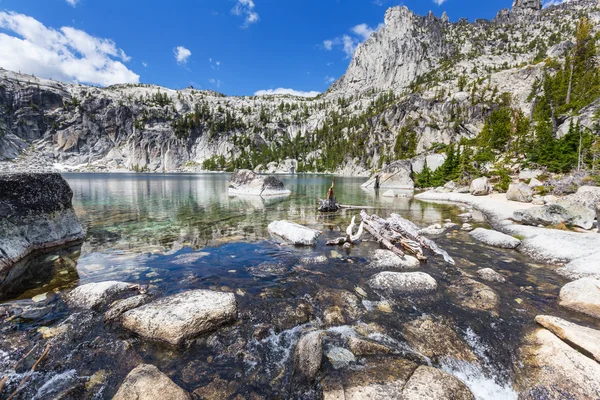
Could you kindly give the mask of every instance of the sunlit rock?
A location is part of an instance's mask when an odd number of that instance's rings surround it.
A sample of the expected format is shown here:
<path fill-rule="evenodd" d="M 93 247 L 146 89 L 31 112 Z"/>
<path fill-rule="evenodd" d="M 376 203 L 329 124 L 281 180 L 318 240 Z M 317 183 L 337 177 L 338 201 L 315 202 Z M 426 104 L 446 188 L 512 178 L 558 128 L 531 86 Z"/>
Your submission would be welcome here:
<path fill-rule="evenodd" d="M 112 400 L 129 400 L 133 399 L 142 400 L 190 400 L 192 397 L 177 385 L 166 375 L 153 365 L 146 364 L 142 364 L 131 371 L 124 380 Z"/>

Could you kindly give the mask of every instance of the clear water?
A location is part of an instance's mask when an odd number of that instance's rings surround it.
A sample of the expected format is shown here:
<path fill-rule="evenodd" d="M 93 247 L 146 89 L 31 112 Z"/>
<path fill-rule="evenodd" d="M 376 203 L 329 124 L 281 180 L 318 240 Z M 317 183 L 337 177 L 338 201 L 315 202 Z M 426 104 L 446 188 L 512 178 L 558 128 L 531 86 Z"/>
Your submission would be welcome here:
<path fill-rule="evenodd" d="M 549 267 L 537 265 L 515 251 L 489 248 L 473 241 L 466 232 L 455 231 L 433 239 L 457 261 L 454 267 L 431 255 L 421 269 L 434 277 L 440 286 L 439 294 L 424 301 L 409 298 L 390 301 L 391 314 L 376 307 L 381 298 L 365 284 L 376 271 L 365 267 L 378 244 L 367 240 L 348 251 L 323 245 L 327 240 L 340 236 L 358 209 L 325 215 L 316 212 L 317 199 L 327 193 L 332 177 L 320 175 L 281 176 L 293 193 L 291 197 L 275 199 L 245 198 L 227 196 L 227 174 L 64 174 L 74 192 L 74 207 L 87 231 L 85 243 L 39 255 L 24 263 L 25 279 L 4 292 L 0 308 L 0 369 L 9 379 L 0 396 L 7 396 L 14 391 L 46 344 L 51 343 L 51 352 L 15 398 L 53 398 L 62 392 L 63 398 L 111 398 L 126 374 L 141 362 L 153 363 L 190 393 L 218 378 L 228 382 L 232 392 L 248 396 L 256 394 L 269 398 L 320 397 L 319 384 L 300 384 L 294 380 L 291 355 L 301 333 L 308 328 L 327 330 L 326 348 L 345 345 L 348 336 L 356 334 L 357 325 L 377 324 L 381 329 L 369 337 L 393 348 L 397 355 L 422 363 L 431 363 L 456 375 L 471 387 L 478 398 L 513 398 L 520 366 L 517 351 L 525 334 L 535 326 L 533 318 L 539 314 L 565 315 L 555 302 L 563 281 Z M 105 324 L 97 313 L 74 313 L 64 302 L 62 296 L 77 285 L 106 280 L 120 280 L 146 285 L 151 295 L 158 297 L 190 289 L 205 288 L 235 292 L 240 311 L 238 322 L 177 348 L 142 340 L 114 324 Z M 339 203 L 373 207 L 367 211 L 384 217 L 395 211 L 423 227 L 449 219 L 456 223 L 462 210 L 455 205 L 425 203 L 410 199 L 378 197 L 359 188 L 364 179 L 336 178 L 335 189 Z M 448 360 L 427 360 L 410 347 L 402 337 L 402 324 L 424 314 L 444 317 L 479 358 L 475 365 Z M 497 316 L 459 308 L 444 290 L 463 274 L 474 275 L 477 268 L 491 267 L 508 277 L 505 284 L 488 283 L 502 298 Z M 269 237 L 266 225 L 278 219 L 287 219 L 324 231 L 314 249 L 280 245 Z M 343 290 L 354 294 L 356 286 L 367 292 L 367 299 L 358 298 L 357 316 L 336 327 L 324 325 L 324 312 L 331 304 L 331 294 Z M 60 327 L 66 321 L 74 321 L 66 334 L 43 338 L 44 329 Z M 277 262 L 281 272 L 273 275 L 256 273 L 255 267 L 267 262 Z M 329 258 L 325 264 L 302 265 L 301 257 L 324 254 Z M 36 344 L 38 348 L 15 369 L 14 364 Z M 483 216 L 476 212 L 473 225 L 487 226 Z M 322 375 L 335 372 L 326 360 Z"/>

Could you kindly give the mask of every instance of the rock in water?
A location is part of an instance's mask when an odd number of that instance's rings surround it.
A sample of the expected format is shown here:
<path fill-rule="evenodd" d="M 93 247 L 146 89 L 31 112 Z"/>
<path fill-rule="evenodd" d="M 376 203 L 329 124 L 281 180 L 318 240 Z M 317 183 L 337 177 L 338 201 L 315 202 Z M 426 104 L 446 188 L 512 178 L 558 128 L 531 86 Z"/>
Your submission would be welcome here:
<path fill-rule="evenodd" d="M 507 200 L 525 203 L 530 203 L 533 199 L 533 192 L 530 186 L 524 183 L 521 182 L 517 183 L 510 184 L 506 196 Z"/>
<path fill-rule="evenodd" d="M 199 289 L 184 292 L 157 300 L 138 308 L 125 312 L 122 317 L 122 323 L 124 327 L 146 338 L 167 342 L 176 345 L 184 340 L 214 329 L 237 318 L 237 303 L 233 294 Z"/>
<path fill-rule="evenodd" d="M 288 221 L 282 220 L 284 221 L 276 221 L 272 222 L 267 226 L 270 233 L 286 241 L 296 245 L 300 245 L 311 246 L 315 244 L 317 238 L 320 234 L 319 231 Z"/>
<path fill-rule="evenodd" d="M 107 303 L 122 293 L 136 288 L 136 286 L 125 282 L 111 281 L 104 281 L 106 282 L 92 283 L 83 285 L 76 288 L 68 294 L 67 301 L 70 305 L 81 308 L 92 309 Z"/>
<path fill-rule="evenodd" d="M 159 370 L 155 366 L 148 364 L 142 364 L 131 371 L 127 376 L 121 385 L 118 391 L 113 398 L 113 400 L 129 400 L 133 399 L 140 400 L 190 400 L 192 397 L 177 385 L 166 375 Z"/>
<path fill-rule="evenodd" d="M 291 194 L 291 191 L 287 190 L 282 182 L 278 179 L 272 176 L 261 176 L 250 170 L 236 170 L 232 175 L 229 182 L 228 193 L 231 195 L 244 195 L 261 196 L 265 197 L 270 196 L 285 196 Z"/>
<path fill-rule="evenodd" d="M 495 316 L 497 315 L 497 311 L 500 301 L 499 297 L 491 288 L 484 284 L 469 278 L 462 278 L 448 287 L 449 296 L 462 307 L 468 309 L 476 311 L 485 311 Z"/>
<path fill-rule="evenodd" d="M 477 196 L 481 196 L 488 195 L 491 191 L 492 189 L 488 182 L 488 180 L 486 177 L 482 177 L 476 179 L 471 182 L 470 188 L 469 190 L 471 195 Z"/>
<path fill-rule="evenodd" d="M 396 296 L 411 294 L 431 293 L 437 291 L 437 283 L 434 278 L 427 274 L 422 272 L 382 272 L 373 276 L 368 282 L 369 286 L 374 289 L 382 291 L 389 295 Z"/>
<path fill-rule="evenodd" d="M 571 282 L 562 287 L 560 293 L 560 305 L 586 314 L 600 319 L 600 280 L 592 278 L 581 278 L 581 279 Z"/>
<path fill-rule="evenodd" d="M 322 344 L 322 337 L 320 332 L 310 332 L 301 337 L 296 347 L 294 358 L 294 367 L 297 374 L 310 381 L 314 380 L 321 366 L 323 354 Z"/>
<path fill-rule="evenodd" d="M 4 278 L 13 264 L 35 250 L 47 248 L 81 240 L 85 237 L 83 229 L 77 219 L 71 203 L 73 194 L 71 189 L 62 176 L 53 173 L 41 174 L 21 173 L 23 174 L 0 174 L 0 283 Z"/>
<path fill-rule="evenodd" d="M 484 269 L 479 269 L 476 273 L 480 278 L 489 282 L 491 282 L 504 283 L 506 280 L 502 275 L 490 268 L 482 268 Z"/>
<path fill-rule="evenodd" d="M 580 349 L 587 353 L 597 361 L 600 362 L 600 331 L 575 324 L 557 317 L 543 315 L 539 315 L 534 319 L 540 324 L 564 341 L 568 343 L 572 343 Z"/>
<path fill-rule="evenodd" d="M 377 249 L 374 253 L 373 261 L 367 267 L 374 268 L 388 269 L 411 270 L 417 269 L 421 266 L 419 260 L 412 256 L 408 255 L 401 257 L 389 250 L 381 249 Z"/>
<path fill-rule="evenodd" d="M 414 183 L 411 177 L 412 175 L 412 165 L 410 160 L 400 160 L 392 163 L 385 167 L 379 172 L 374 175 L 366 182 L 360 186 L 364 189 L 372 190 L 378 188 L 385 191 L 390 190 L 406 190 L 410 191 L 414 190 Z"/>
<path fill-rule="evenodd" d="M 521 244 L 521 241 L 513 237 L 494 230 L 490 230 L 482 228 L 477 228 L 469 233 L 472 237 L 486 244 L 491 246 L 500 248 L 513 249 L 517 247 Z"/>
<path fill-rule="evenodd" d="M 404 387 L 402 399 L 409 400 L 442 399 L 465 400 L 474 400 L 475 398 L 467 386 L 457 378 L 436 368 L 425 366 L 420 366 L 413 374 Z"/>

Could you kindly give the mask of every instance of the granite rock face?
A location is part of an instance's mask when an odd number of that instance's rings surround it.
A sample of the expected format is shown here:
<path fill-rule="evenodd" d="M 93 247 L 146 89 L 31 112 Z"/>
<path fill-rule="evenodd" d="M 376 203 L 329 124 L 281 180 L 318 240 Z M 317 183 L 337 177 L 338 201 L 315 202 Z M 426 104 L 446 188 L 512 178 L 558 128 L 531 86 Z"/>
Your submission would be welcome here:
<path fill-rule="evenodd" d="M 73 194 L 68 184 L 59 174 L 51 173 L 40 174 L 21 173 L 17 174 L 0 174 L 0 283 L 13 264 L 33 251 L 57 246 L 81 240 L 85 237 L 84 231 L 78 220 L 71 203 Z"/>
<path fill-rule="evenodd" d="M 414 190 L 414 183 L 412 179 L 412 164 L 410 160 L 402 160 L 400 161 L 396 161 L 383 168 L 382 170 L 374 175 L 366 182 L 361 187 L 364 189 L 372 190 L 378 188 L 381 190 Z"/>

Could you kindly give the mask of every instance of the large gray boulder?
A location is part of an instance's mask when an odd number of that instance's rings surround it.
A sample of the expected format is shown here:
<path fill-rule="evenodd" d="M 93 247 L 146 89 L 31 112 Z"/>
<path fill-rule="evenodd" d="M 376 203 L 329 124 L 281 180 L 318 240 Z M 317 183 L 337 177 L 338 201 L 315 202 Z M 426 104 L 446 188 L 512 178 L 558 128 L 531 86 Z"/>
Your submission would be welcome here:
<path fill-rule="evenodd" d="M 364 189 L 372 190 L 377 188 L 378 184 L 380 189 L 386 191 L 391 189 L 394 190 L 414 190 L 414 183 L 412 179 L 412 165 L 410 160 L 400 160 L 392 163 L 383 168 L 382 170 L 374 175 L 366 182 L 360 186 Z"/>
<path fill-rule="evenodd" d="M 596 318 L 600 318 L 600 280 L 587 277 L 568 283 L 560 289 L 560 305 L 573 310 L 578 311 Z"/>
<path fill-rule="evenodd" d="M 545 204 L 547 205 L 522 210 L 518 210 L 513 213 L 513 217 L 512 219 L 523 224 L 536 226 L 539 225 L 556 225 L 562 223 L 569 223 L 572 217 L 565 208 L 557 204 Z"/>
<path fill-rule="evenodd" d="M 472 181 L 469 190 L 470 194 L 476 196 L 481 196 L 488 195 L 492 189 L 488 182 L 488 178 L 484 177 L 480 177 Z"/>
<path fill-rule="evenodd" d="M 323 352 L 322 333 L 317 331 L 308 333 L 301 337 L 297 344 L 294 356 L 294 369 L 298 377 L 311 381 L 315 379 L 322 363 Z"/>
<path fill-rule="evenodd" d="M 367 266 L 371 268 L 391 269 L 406 270 L 412 270 L 417 269 L 421 266 L 419 260 L 412 256 L 408 255 L 401 257 L 389 250 L 383 249 L 377 249 L 374 253 L 372 262 Z"/>
<path fill-rule="evenodd" d="M 80 286 L 77 287 L 68 294 L 66 298 L 67 302 L 72 306 L 87 309 L 94 309 L 111 301 L 116 297 L 126 292 L 132 291 L 139 286 L 128 283 L 116 281 L 104 281 L 106 282 L 91 283 Z"/>
<path fill-rule="evenodd" d="M 190 395 L 172 381 L 168 376 L 163 373 L 155 366 L 148 364 L 142 364 L 131 371 L 124 380 L 112 400 L 129 400 L 133 399 L 140 400 L 191 400 Z"/>
<path fill-rule="evenodd" d="M 525 203 L 530 203 L 533 199 L 533 192 L 530 186 L 522 182 L 517 183 L 511 183 L 506 194 L 507 200 Z"/>
<path fill-rule="evenodd" d="M 261 196 L 265 197 L 272 196 L 286 196 L 292 193 L 290 190 L 286 189 L 282 181 L 272 176 L 265 176 L 259 175 L 252 171 L 248 170 L 236 170 L 232 175 L 229 181 L 228 192 L 231 195 L 238 195 Z"/>
<path fill-rule="evenodd" d="M 124 327 L 144 337 L 154 340 L 167 342 L 176 345 L 188 338 L 192 338 L 202 333 L 213 330 L 224 324 L 237 319 L 237 304 L 233 293 L 218 292 L 209 290 L 198 289 L 184 292 L 163 298 L 126 312 L 122 316 L 122 323 Z"/>
<path fill-rule="evenodd" d="M 72 207 L 73 192 L 62 176 L 52 173 L 40 174 L 21 173 L 17 174 L 0 174 L 0 284 L 14 263 L 36 250 L 49 248 L 81 240 L 86 236 Z"/>
<path fill-rule="evenodd" d="M 561 206 L 567 211 L 571 218 L 570 221 L 571 224 L 585 229 L 591 229 L 597 214 L 597 206 L 600 201 L 600 187 L 585 186 L 581 186 L 576 193 L 564 197 L 558 200 L 557 204 Z"/>
<path fill-rule="evenodd" d="M 281 221 L 277 221 L 271 222 L 268 226 L 269 233 L 279 238 L 283 239 L 283 241 L 296 245 L 313 246 L 316 242 L 316 240 L 320 234 L 320 231 L 306 227 L 290 221 L 283 220 Z"/>
<path fill-rule="evenodd" d="M 456 377 L 433 367 L 425 366 L 419 366 L 404 387 L 402 399 L 407 400 L 444 399 L 463 400 L 474 400 L 475 398 L 468 386 Z"/>
<path fill-rule="evenodd" d="M 421 272 L 382 272 L 373 276 L 368 282 L 369 285 L 372 289 L 379 290 L 391 296 L 398 296 L 414 294 L 422 294 L 435 292 L 437 289 L 437 283 L 435 279 L 428 274 Z"/>
<path fill-rule="evenodd" d="M 477 228 L 472 231 L 469 234 L 475 239 L 493 247 L 504 248 L 509 249 L 513 249 L 517 247 L 521 244 L 521 241 L 513 237 L 500 232 L 494 230 L 490 230 L 482 228 Z"/>

